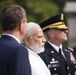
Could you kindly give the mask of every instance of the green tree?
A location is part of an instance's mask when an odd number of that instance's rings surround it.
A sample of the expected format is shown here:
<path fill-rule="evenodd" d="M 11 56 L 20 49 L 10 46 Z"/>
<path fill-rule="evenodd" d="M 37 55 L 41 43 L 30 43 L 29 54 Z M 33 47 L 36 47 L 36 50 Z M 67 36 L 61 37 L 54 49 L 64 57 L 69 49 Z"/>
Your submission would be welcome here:
<path fill-rule="evenodd" d="M 54 3 L 46 0 L 42 1 L 44 0 L 14 0 L 15 3 L 20 5 L 24 7 L 25 8 L 27 13 L 27 17 L 28 21 L 33 21 L 39 23 L 47 18 L 48 18 L 55 14 L 59 12 L 59 7 Z"/>
<path fill-rule="evenodd" d="M 59 8 L 58 5 L 53 2 L 46 0 L 0 0 L 0 8 L 1 10 L 3 6 L 13 4 L 17 4 L 22 6 L 22 8 L 23 6 L 26 11 L 27 15 L 27 20 L 29 21 L 33 21 L 39 23 L 48 18 L 58 13 L 59 12 Z"/>

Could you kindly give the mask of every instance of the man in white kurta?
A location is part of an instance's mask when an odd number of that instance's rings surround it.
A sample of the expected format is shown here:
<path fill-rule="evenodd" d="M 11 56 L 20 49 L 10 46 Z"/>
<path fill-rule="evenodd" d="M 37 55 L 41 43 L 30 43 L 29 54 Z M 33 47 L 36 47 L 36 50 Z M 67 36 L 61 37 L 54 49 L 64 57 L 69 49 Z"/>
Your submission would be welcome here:
<path fill-rule="evenodd" d="M 28 50 L 29 56 L 29 60 L 31 68 L 31 71 L 32 75 L 51 75 L 49 70 L 42 59 L 41 59 L 37 53 L 43 52 L 44 50 L 44 45 L 46 41 L 46 39 L 44 37 L 42 30 L 38 24 L 36 23 L 29 23 L 27 26 L 26 30 L 26 34 L 24 38 L 24 44 Z"/>
<path fill-rule="evenodd" d="M 33 51 L 29 49 L 28 48 L 29 58 L 31 66 L 32 75 L 51 75 L 48 68 L 47 67 L 43 61 L 36 52 Z"/>

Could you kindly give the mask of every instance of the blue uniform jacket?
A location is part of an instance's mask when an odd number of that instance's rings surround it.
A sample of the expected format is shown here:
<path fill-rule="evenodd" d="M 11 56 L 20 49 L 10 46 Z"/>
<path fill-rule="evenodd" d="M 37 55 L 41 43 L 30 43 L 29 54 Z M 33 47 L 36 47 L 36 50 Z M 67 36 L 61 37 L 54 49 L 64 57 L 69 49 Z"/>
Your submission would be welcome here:
<path fill-rule="evenodd" d="M 59 54 L 48 42 L 46 42 L 45 47 L 45 51 L 39 54 L 40 56 L 44 61 L 48 68 L 49 69 L 50 69 L 52 75 L 75 75 L 76 71 L 76 62 L 75 58 L 73 54 L 70 50 L 63 48 L 63 51 L 66 59 L 65 59 L 60 55 Z"/>

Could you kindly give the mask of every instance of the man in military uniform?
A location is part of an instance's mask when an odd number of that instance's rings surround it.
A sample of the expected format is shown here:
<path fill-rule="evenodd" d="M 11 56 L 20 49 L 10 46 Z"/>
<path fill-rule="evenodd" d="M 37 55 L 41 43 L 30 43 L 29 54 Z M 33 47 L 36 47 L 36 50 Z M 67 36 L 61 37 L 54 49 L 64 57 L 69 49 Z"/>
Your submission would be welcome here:
<path fill-rule="evenodd" d="M 63 14 L 60 14 L 56 15 L 42 22 L 40 25 L 41 26 L 43 31 L 45 34 L 47 38 L 47 42 L 45 44 L 45 51 L 39 54 L 46 64 L 52 75 L 76 75 L 76 58 L 74 54 L 73 53 L 74 51 L 72 49 L 68 48 L 64 48 L 62 45 L 62 44 L 64 41 L 68 41 L 67 40 L 68 27 L 66 26 L 64 22 L 64 18 Z"/>

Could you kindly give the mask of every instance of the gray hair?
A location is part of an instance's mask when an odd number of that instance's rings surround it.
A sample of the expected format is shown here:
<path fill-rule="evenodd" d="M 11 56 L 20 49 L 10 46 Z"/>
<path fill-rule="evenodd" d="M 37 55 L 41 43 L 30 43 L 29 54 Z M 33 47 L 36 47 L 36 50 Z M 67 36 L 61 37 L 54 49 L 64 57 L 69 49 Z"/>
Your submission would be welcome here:
<path fill-rule="evenodd" d="M 31 36 L 34 32 L 36 30 L 42 27 L 39 26 L 39 24 L 33 22 L 29 22 L 28 24 L 27 22 L 26 30 L 26 34 L 27 36 Z"/>

